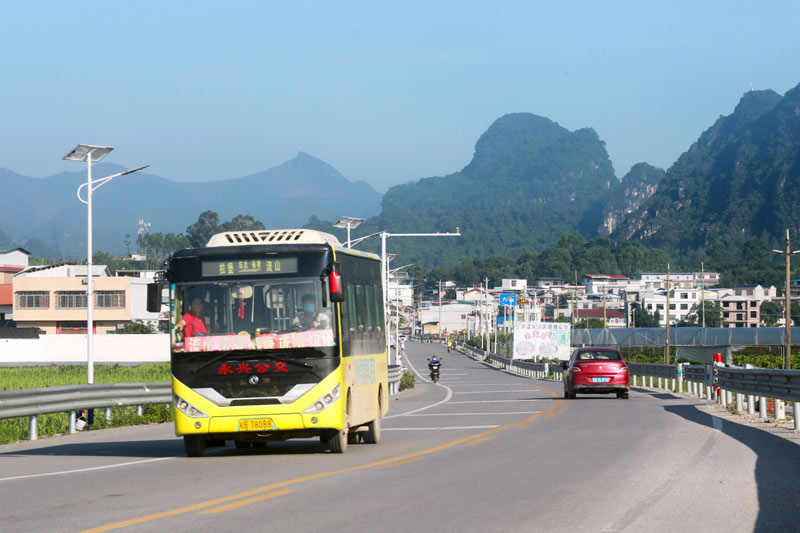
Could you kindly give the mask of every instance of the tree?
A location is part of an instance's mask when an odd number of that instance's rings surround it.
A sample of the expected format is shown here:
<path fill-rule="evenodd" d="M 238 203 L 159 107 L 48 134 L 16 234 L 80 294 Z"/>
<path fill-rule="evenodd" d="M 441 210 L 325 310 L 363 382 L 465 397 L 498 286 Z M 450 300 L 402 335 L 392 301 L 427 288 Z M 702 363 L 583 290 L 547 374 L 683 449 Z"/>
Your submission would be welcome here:
<path fill-rule="evenodd" d="M 776 326 L 778 322 L 784 315 L 783 306 L 776 302 L 766 300 L 760 304 L 760 316 L 762 325 L 768 327 L 772 327 Z"/>
<path fill-rule="evenodd" d="M 725 322 L 723 318 L 721 307 L 715 302 L 706 300 L 704 303 L 705 311 L 705 327 L 722 327 Z M 676 324 L 680 327 L 702 327 L 703 323 L 701 303 L 698 303 L 693 305 L 686 317 Z"/>
<path fill-rule="evenodd" d="M 122 329 L 117 331 L 118 334 L 150 334 L 157 333 L 156 329 L 150 324 L 139 320 L 134 321 L 125 323 Z"/>
<path fill-rule="evenodd" d="M 660 317 L 658 312 L 656 309 L 655 314 L 651 314 L 639 305 L 637 305 L 634 310 L 634 325 L 637 327 L 659 327 Z"/>
<path fill-rule="evenodd" d="M 218 213 L 208 210 L 199 215 L 197 222 L 187 227 L 186 231 L 186 235 L 192 247 L 203 247 L 214 234 L 218 232 L 219 224 Z"/>
<path fill-rule="evenodd" d="M 604 326 L 604 322 L 602 318 L 587 318 L 579 321 L 575 323 L 575 329 L 582 329 L 586 328 L 593 329 L 602 329 Z"/>
<path fill-rule="evenodd" d="M 218 231 L 233 231 L 256 230 L 264 230 L 265 228 L 264 224 L 250 215 L 245 215 L 239 214 L 229 221 L 224 223 L 219 227 Z"/>

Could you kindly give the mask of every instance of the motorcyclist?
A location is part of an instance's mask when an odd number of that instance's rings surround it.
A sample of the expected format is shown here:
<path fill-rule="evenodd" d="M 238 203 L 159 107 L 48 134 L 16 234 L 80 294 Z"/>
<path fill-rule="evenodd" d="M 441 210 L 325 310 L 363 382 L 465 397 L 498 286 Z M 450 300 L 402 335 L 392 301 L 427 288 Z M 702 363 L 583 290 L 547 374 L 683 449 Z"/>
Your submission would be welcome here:
<path fill-rule="evenodd" d="M 438 370 L 438 368 L 441 364 L 441 363 L 436 356 L 437 355 L 433 355 L 429 362 L 428 366 L 431 373 L 433 373 L 434 369 Z"/>
<path fill-rule="evenodd" d="M 447 344 L 447 350 L 449 354 L 451 351 L 452 345 L 452 341 L 448 341 Z"/>

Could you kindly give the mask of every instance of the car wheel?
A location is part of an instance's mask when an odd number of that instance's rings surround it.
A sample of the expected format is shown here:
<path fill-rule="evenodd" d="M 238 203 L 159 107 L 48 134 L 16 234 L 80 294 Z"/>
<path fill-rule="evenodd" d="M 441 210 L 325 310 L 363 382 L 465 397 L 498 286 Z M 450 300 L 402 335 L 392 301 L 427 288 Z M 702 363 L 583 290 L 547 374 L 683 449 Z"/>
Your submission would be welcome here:
<path fill-rule="evenodd" d="M 617 393 L 617 397 L 621 399 L 629 399 L 629 392 L 624 392 L 620 393 Z"/>
<path fill-rule="evenodd" d="M 573 392 L 567 392 L 567 398 L 570 399 L 576 399 L 577 395 L 577 393 Z"/>

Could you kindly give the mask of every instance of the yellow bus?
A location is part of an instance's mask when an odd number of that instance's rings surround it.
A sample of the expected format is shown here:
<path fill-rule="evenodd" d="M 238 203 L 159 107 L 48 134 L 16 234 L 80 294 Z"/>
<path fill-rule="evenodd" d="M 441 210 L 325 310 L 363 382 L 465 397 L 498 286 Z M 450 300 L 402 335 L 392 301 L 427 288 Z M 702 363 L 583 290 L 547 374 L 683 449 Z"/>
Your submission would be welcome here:
<path fill-rule="evenodd" d="M 165 274 L 169 287 L 171 354 L 175 432 L 183 438 L 187 456 L 202 456 L 207 447 L 233 441 L 237 447 L 264 446 L 268 441 L 317 437 L 335 453 L 341 453 L 353 442 L 377 443 L 380 437 L 380 419 L 388 410 L 387 355 L 380 257 L 344 247 L 333 235 L 312 230 L 227 231 L 213 236 L 204 248 L 182 250 L 169 257 Z"/>

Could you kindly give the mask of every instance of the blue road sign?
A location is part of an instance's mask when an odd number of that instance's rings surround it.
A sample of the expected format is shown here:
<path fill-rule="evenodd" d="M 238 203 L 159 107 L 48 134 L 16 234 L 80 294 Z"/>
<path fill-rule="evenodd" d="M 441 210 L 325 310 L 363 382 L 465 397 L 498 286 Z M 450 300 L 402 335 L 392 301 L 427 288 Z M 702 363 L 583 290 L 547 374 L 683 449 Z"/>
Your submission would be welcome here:
<path fill-rule="evenodd" d="M 501 293 L 499 297 L 499 305 L 504 306 L 517 306 L 517 295 L 513 293 Z"/>

